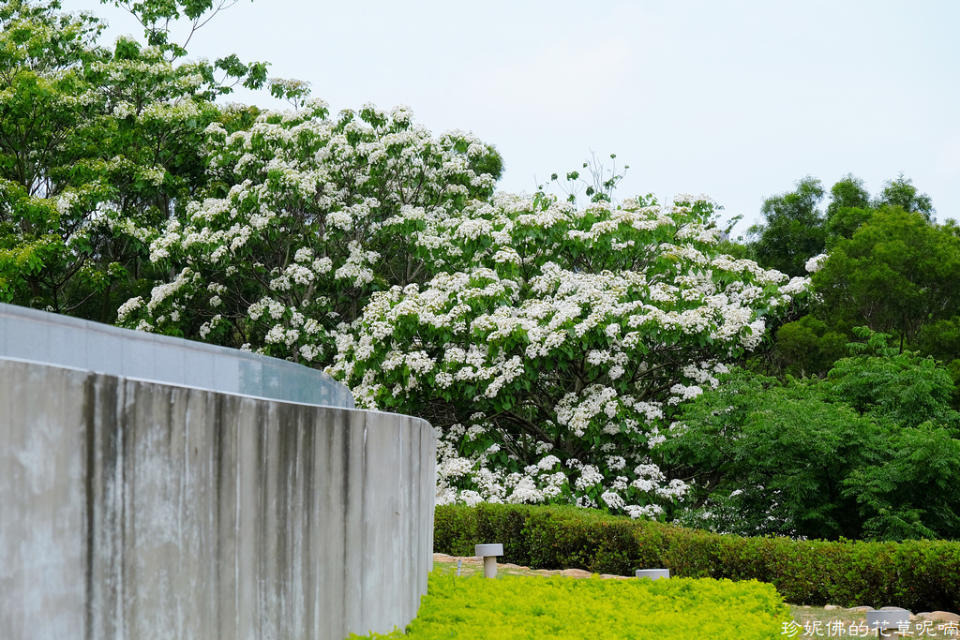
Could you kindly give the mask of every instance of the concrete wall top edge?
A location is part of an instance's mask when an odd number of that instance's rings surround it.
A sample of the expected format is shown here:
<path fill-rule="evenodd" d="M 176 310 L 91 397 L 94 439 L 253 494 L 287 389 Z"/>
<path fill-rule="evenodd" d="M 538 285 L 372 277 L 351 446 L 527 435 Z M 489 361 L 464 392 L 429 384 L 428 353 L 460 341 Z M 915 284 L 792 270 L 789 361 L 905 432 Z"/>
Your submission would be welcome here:
<path fill-rule="evenodd" d="M 127 378 L 286 402 L 354 409 L 353 397 L 348 388 L 318 370 L 294 363 L 253 353 L 173 337 L 134 331 L 52 313 L 0 303 L 0 357 L 96 372 Z"/>
<path fill-rule="evenodd" d="M 346 406 L 295 401 L 228 391 L 192 385 L 176 384 L 167 381 L 129 376 L 120 376 L 106 372 L 90 370 L 78 367 L 55 364 L 22 358 L 17 358 L 0 355 L 0 363 L 9 362 L 74 371 L 83 374 L 90 374 L 115 378 L 121 381 L 125 381 L 191 390 L 214 393 L 234 397 L 260 401 L 317 408 L 351 411 L 362 411 L 368 413 L 397 416 L 420 421 L 430 426 L 426 420 L 404 414 L 358 409 L 353 406 Z"/>

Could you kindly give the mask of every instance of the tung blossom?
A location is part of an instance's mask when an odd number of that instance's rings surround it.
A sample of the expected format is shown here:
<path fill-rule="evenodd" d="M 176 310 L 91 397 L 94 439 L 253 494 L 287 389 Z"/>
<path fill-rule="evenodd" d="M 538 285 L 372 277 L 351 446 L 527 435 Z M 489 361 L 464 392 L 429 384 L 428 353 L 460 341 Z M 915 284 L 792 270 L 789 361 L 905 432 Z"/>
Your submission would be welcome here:
<path fill-rule="evenodd" d="M 784 309 L 806 294 L 809 282 L 718 253 L 716 230 L 706 224 L 709 207 L 698 200 L 665 207 L 638 201 L 617 208 L 606 204 L 583 211 L 561 202 L 536 203 L 516 197 L 500 196 L 491 204 L 471 206 L 448 218 L 433 220 L 420 248 L 443 253 L 444 270 L 420 285 L 396 286 L 376 295 L 350 331 L 362 338 L 344 341 L 329 372 L 352 386 L 356 398 L 364 405 L 416 413 L 426 402 L 440 433 L 438 499 L 472 504 L 478 495 L 490 502 L 562 501 L 605 508 L 637 517 L 660 517 L 686 496 L 689 487 L 679 479 L 666 477 L 652 459 L 660 445 L 679 431 L 670 420 L 678 407 L 717 385 L 725 359 L 755 347 L 763 337 L 771 309 Z M 431 362 L 432 389 L 414 386 L 400 374 L 408 356 Z M 589 269 L 568 260 L 586 254 L 594 262 Z M 593 248 L 604 242 L 617 249 L 606 254 Z"/>

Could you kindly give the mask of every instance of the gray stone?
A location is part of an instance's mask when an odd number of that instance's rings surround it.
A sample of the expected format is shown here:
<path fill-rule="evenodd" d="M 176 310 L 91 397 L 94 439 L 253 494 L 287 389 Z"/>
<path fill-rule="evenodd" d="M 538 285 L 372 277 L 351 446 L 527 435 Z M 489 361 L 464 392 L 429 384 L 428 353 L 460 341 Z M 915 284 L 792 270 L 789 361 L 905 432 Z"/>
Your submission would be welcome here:
<path fill-rule="evenodd" d="M 960 615 L 951 612 L 943 611 L 935 611 L 931 612 L 926 612 L 917 614 L 917 618 L 921 620 L 930 620 L 935 622 L 948 623 L 960 623 Z"/>
<path fill-rule="evenodd" d="M 410 621 L 416 614 L 432 562 L 435 434 L 425 421 L 400 415 L 270 401 L 0 358 L 0 627 L 2 640 L 187 638 L 228 640 L 254 638 L 341 639 L 350 633 L 387 632 Z"/>
<path fill-rule="evenodd" d="M 649 579 L 654 580 L 671 578 L 669 569 L 641 569 L 636 571 L 634 575 L 638 578 Z"/>
<path fill-rule="evenodd" d="M 895 629 L 901 624 L 910 622 L 911 616 L 911 612 L 905 609 L 897 607 L 884 607 L 879 610 L 875 610 L 866 612 L 866 624 L 871 630 L 882 629 Z"/>

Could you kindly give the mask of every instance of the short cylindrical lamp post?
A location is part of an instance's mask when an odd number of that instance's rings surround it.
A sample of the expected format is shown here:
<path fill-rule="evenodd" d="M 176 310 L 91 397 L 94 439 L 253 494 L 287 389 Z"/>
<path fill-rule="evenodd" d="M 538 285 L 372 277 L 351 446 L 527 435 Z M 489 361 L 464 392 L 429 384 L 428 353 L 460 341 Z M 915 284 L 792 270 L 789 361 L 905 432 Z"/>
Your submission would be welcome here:
<path fill-rule="evenodd" d="M 487 578 L 495 578 L 497 573 L 497 557 L 503 555 L 503 544 L 481 544 L 475 545 L 475 554 L 479 557 L 483 558 L 484 570 L 484 576 Z"/>
<path fill-rule="evenodd" d="M 638 570 L 637 569 L 635 574 L 637 578 L 642 578 L 654 580 L 661 579 L 665 579 L 670 577 L 670 573 L 669 569 L 642 569 Z"/>

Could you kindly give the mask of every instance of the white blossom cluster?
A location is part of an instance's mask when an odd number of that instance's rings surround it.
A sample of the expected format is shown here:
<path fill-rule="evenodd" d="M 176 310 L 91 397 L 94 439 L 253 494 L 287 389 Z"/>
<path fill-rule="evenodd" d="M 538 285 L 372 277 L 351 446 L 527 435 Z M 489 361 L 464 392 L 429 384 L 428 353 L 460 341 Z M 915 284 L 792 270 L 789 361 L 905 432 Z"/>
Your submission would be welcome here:
<path fill-rule="evenodd" d="M 712 207 L 703 201 L 681 201 L 667 208 L 648 201 L 631 201 L 617 207 L 600 204 L 581 209 L 553 200 L 500 197 L 489 203 L 476 203 L 431 223 L 417 241 L 441 256 L 446 269 L 421 285 L 395 286 L 373 295 L 362 316 L 338 337 L 338 354 L 328 372 L 350 384 L 360 405 L 418 413 L 431 419 L 439 434 L 438 502 L 567 502 L 625 513 L 635 517 L 658 517 L 690 489 L 682 479 L 668 478 L 655 462 L 656 445 L 672 435 L 671 422 L 676 406 L 717 385 L 717 376 L 727 370 L 721 362 L 757 346 L 765 331 L 767 317 L 785 308 L 806 291 L 808 282 L 717 253 L 718 234 L 710 224 Z"/>
<path fill-rule="evenodd" d="M 809 273 L 813 273 L 819 271 L 823 266 L 827 258 L 827 254 L 819 254 L 812 257 L 805 262 L 805 270 Z"/>
<path fill-rule="evenodd" d="M 370 293 L 389 284 L 419 282 L 433 275 L 432 265 L 420 256 L 417 242 L 434 220 L 445 219 L 477 198 L 489 198 L 496 176 L 482 168 L 492 163 L 498 172 L 499 159 L 494 150 L 468 134 L 452 133 L 437 137 L 415 124 L 409 111 L 401 107 L 387 113 L 370 106 L 330 118 L 322 101 L 309 101 L 301 111 L 262 113 L 250 127 L 231 134 L 217 122 L 204 131 L 213 189 L 186 206 L 186 219 L 172 219 L 150 244 L 150 261 L 194 274 L 187 284 L 181 278 L 157 285 L 149 303 L 126 302 L 118 319 L 124 325 L 152 331 L 177 333 L 232 346 L 246 345 L 260 352 L 307 363 L 327 363 L 332 359 L 338 325 L 357 316 Z"/>
<path fill-rule="evenodd" d="M 309 101 L 299 111 L 262 113 L 251 126 L 231 134 L 223 124 L 210 124 L 204 135 L 211 185 L 150 241 L 150 260 L 170 273 L 169 279 L 119 307 L 118 322 L 141 330 L 177 333 L 320 366 L 351 387 L 359 405 L 422 415 L 435 426 L 439 437 L 437 491 L 438 502 L 560 502 L 607 509 L 639 517 L 664 517 L 690 488 L 657 465 L 657 446 L 683 427 L 673 422 L 679 406 L 715 386 L 724 362 L 758 346 L 771 316 L 785 312 L 810 284 L 720 253 L 711 202 L 687 195 L 664 207 L 649 198 L 577 207 L 540 194 L 531 198 L 492 194 L 500 159 L 491 147 L 460 131 L 435 137 L 417 125 L 404 107 L 387 112 L 369 106 L 330 117 L 323 102 Z M 159 168 L 147 168 L 139 179 L 153 185 L 168 179 Z"/>

